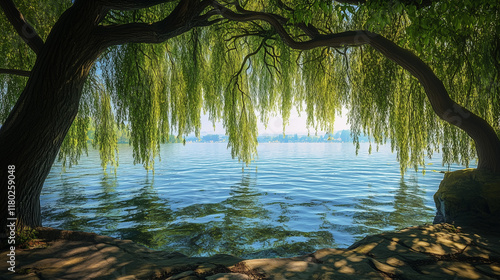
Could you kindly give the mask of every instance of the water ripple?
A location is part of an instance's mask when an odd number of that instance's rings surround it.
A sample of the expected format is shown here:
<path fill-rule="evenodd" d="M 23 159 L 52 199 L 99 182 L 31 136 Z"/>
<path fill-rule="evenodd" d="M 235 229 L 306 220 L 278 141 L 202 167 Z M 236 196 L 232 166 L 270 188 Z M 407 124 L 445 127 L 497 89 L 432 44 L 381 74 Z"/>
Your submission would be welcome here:
<path fill-rule="evenodd" d="M 60 164 L 55 164 L 45 183 L 41 197 L 43 225 L 67 229 L 91 231 L 116 237 L 131 239 L 152 248 L 174 250 L 190 255 L 203 256 L 219 253 L 228 253 L 246 257 L 291 256 L 326 247 L 345 247 L 365 235 L 432 221 L 434 206 L 432 197 L 443 177 L 441 173 L 429 172 L 423 177 L 421 173 L 409 172 L 402 179 L 396 158 L 388 146 L 381 146 L 379 152 L 368 155 L 368 145 L 362 145 L 357 157 L 353 145 L 345 143 L 320 143 L 260 144 L 258 160 L 247 168 L 231 158 L 226 144 L 171 144 L 162 146 L 161 161 L 156 163 L 154 175 L 145 171 L 141 165 L 134 165 L 130 146 L 120 145 L 120 163 L 116 176 L 103 174 L 97 151 L 89 151 L 89 158 L 83 158 L 79 165 L 62 174 Z M 433 168 L 440 166 L 440 155 L 434 155 Z"/>

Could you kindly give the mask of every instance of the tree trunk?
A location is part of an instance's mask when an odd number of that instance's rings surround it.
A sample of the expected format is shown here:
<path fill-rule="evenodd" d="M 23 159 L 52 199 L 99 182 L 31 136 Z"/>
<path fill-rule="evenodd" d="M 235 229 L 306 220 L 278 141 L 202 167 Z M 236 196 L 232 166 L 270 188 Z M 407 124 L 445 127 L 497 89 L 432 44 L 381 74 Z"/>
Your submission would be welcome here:
<path fill-rule="evenodd" d="M 408 71 L 419 80 L 420 84 L 424 87 L 427 97 L 435 113 L 442 119 L 466 132 L 474 141 L 478 159 L 477 169 L 495 173 L 500 173 L 500 140 L 492 126 L 483 119 L 455 102 L 450 97 L 443 83 L 434 73 L 431 68 L 415 55 L 413 53 L 398 46 L 394 43 L 381 36 L 366 32 L 368 38 L 369 44 L 389 59 L 395 62 Z"/>
<path fill-rule="evenodd" d="M 5 122 L 0 129 L 0 208 L 1 239 L 5 238 L 7 226 L 15 217 L 17 226 L 28 226 L 32 227 L 41 225 L 40 201 L 40 195 L 43 184 L 54 162 L 63 140 L 77 113 L 82 92 L 83 85 L 92 65 L 102 51 L 101 47 L 92 36 L 99 11 L 97 6 L 92 6 L 92 1 L 75 1 L 75 5 L 64 13 L 53 28 L 42 49 L 32 70 L 26 86 L 19 99 Z M 8 206 L 13 204 L 8 194 L 15 195 L 15 212 L 8 212 Z M 15 194 L 7 190 L 13 190 L 11 186 L 15 186 Z"/>
<path fill-rule="evenodd" d="M 185 32 L 197 25 L 204 26 L 208 17 L 197 17 L 207 6 L 210 2 L 188 1 L 180 1 L 175 10 L 164 19 L 153 24 L 139 23 L 103 26 L 98 25 L 110 8 L 131 9 L 145 8 L 167 0 L 143 1 L 129 1 L 130 6 L 122 6 L 124 2 L 79 0 L 75 0 L 73 6 L 64 12 L 53 28 L 43 47 L 37 46 L 37 60 L 31 72 L 26 86 L 16 104 L 0 129 L 0 239 L 5 239 L 8 232 L 7 226 L 14 219 L 18 227 L 33 227 L 41 225 L 40 201 L 39 199 L 43 184 L 53 164 L 62 143 L 77 113 L 84 83 L 94 62 L 106 47 L 130 42 L 141 43 L 160 43 Z M 15 201 L 15 211 L 11 212 L 11 206 Z"/>

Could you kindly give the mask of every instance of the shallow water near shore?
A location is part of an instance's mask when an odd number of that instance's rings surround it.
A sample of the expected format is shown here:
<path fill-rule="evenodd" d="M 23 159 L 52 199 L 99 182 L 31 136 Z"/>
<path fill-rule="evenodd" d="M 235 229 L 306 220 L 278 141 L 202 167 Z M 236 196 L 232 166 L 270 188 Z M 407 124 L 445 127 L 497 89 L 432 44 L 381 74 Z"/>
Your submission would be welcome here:
<path fill-rule="evenodd" d="M 56 228 L 91 232 L 134 241 L 150 248 L 176 251 L 192 256 L 205 256 L 223 252 L 246 258 L 293 256 L 308 253 L 320 248 L 345 247 L 367 235 L 431 222 L 436 211 L 432 197 L 444 175 L 436 171 L 464 169 L 460 166 L 441 167 L 441 155 L 436 154 L 429 160 L 426 175 L 410 170 L 402 178 L 396 155 L 390 152 L 390 145 L 382 146 L 368 155 L 368 144 L 362 144 L 357 157 L 352 143 L 269 143 L 259 144 L 257 160 L 242 171 L 243 165 L 232 159 L 226 143 L 188 143 L 185 147 L 181 144 L 162 145 L 161 161 L 156 163 L 154 175 L 145 171 L 142 165 L 133 165 L 132 150 L 128 145 L 120 145 L 119 166 L 115 176 L 112 169 L 104 175 L 97 150 L 89 150 L 89 156 L 81 159 L 80 164 L 63 172 L 60 163 L 55 163 L 45 183 L 41 196 L 43 225 Z"/>

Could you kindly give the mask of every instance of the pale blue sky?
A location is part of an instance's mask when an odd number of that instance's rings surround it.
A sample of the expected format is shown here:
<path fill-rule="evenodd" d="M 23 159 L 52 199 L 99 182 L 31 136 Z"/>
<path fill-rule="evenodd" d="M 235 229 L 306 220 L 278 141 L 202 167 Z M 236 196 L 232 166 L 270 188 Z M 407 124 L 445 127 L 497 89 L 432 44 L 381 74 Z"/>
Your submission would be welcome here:
<path fill-rule="evenodd" d="M 292 134 L 307 135 L 308 131 L 306 125 L 306 116 L 304 111 L 299 115 L 297 111 L 293 109 L 290 117 L 289 124 L 284 132 L 287 134 Z M 259 130 L 259 135 L 274 135 L 282 133 L 282 124 L 283 122 L 281 117 L 275 116 L 277 117 L 270 117 L 268 125 L 266 130 L 263 124 L 259 122 L 258 126 Z M 226 134 L 221 122 L 217 124 L 214 131 L 212 124 L 208 119 L 208 116 L 204 115 L 202 117 L 202 126 L 201 133 L 202 135 L 211 134 Z M 346 110 L 343 110 L 344 114 L 342 116 L 338 115 L 336 116 L 335 127 L 334 126 L 335 131 L 349 129 L 349 125 L 347 123 L 347 115 Z M 315 134 L 315 131 L 313 129 L 309 131 L 311 135 Z M 324 131 L 318 131 L 318 134 L 322 134 L 327 133 Z"/>

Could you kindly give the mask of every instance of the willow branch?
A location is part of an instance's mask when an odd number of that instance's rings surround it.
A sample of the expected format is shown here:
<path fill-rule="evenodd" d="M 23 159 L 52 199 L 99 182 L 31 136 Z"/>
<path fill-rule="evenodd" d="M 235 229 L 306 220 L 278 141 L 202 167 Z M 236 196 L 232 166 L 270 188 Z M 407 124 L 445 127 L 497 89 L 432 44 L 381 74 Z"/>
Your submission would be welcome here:
<path fill-rule="evenodd" d="M 313 39 L 305 41 L 297 41 L 292 38 L 281 24 L 279 20 L 271 14 L 256 12 L 249 12 L 242 14 L 236 13 L 220 5 L 216 5 L 222 16 L 228 19 L 242 22 L 259 20 L 269 23 L 275 30 L 284 42 L 291 48 L 301 50 L 308 50 L 320 47 L 324 47 L 339 48 L 366 45 L 370 45 L 389 59 L 397 63 L 418 79 L 427 91 L 437 92 L 440 94 L 428 96 L 434 109 L 439 116 L 443 116 L 445 110 L 453 106 L 452 102 L 442 82 L 436 77 L 431 69 L 421 60 L 411 52 L 400 47 L 380 35 L 367 31 L 362 30 L 354 31 L 349 31 L 325 35 L 317 35 Z"/>
<path fill-rule="evenodd" d="M 21 12 L 17 8 L 12 0 L 1 0 L 0 5 L 6 17 L 10 23 L 14 28 L 18 34 L 37 55 L 45 44 L 41 38 L 34 29 L 25 19 Z"/>
<path fill-rule="evenodd" d="M 0 68 L 0 74 L 7 74 L 21 76 L 29 77 L 31 73 L 30 71 L 14 69 L 8 69 Z"/>
<path fill-rule="evenodd" d="M 313 26 L 310 24 L 306 24 L 302 22 L 298 23 L 296 23 L 292 25 L 302 30 L 305 34 L 311 38 L 313 38 L 318 35 L 320 34 L 317 28 Z M 264 13 L 272 17 L 279 22 L 280 25 L 287 25 L 289 20 L 283 16 L 271 13 Z M 248 13 L 252 13 L 252 12 L 244 9 L 239 3 L 235 3 L 234 6 L 236 7 L 237 11 L 243 14 Z M 288 10 L 293 12 L 294 10 L 287 6 L 280 0 L 277 4 L 284 9 Z"/>
<path fill-rule="evenodd" d="M 266 39 L 263 39 L 258 47 L 254 52 L 250 53 L 245 56 L 243 61 L 239 70 L 233 77 L 234 78 L 238 77 L 243 71 L 246 64 L 248 60 L 250 60 L 251 57 L 255 55 L 264 47 Z"/>
<path fill-rule="evenodd" d="M 358 31 L 350 31 L 325 35 L 317 35 L 312 39 L 308 41 L 297 41 L 290 36 L 284 27 L 281 22 L 282 21 L 280 17 L 268 13 L 256 12 L 252 12 L 248 11 L 241 14 L 235 12 L 217 3 L 214 3 L 214 7 L 218 11 L 220 15 L 227 19 L 240 22 L 259 21 L 264 21 L 270 24 L 275 30 L 284 42 L 291 48 L 303 50 L 308 50 L 320 47 L 324 47 L 326 42 L 330 47 L 359 46 L 367 43 L 368 42 L 359 39 L 366 33 Z"/>
<path fill-rule="evenodd" d="M 387 58 L 395 62 L 413 75 L 420 82 L 435 113 L 442 119 L 449 123 L 462 129 L 475 141 L 478 155 L 478 168 L 492 169 L 500 173 L 500 167 L 494 162 L 487 162 L 489 158 L 487 154 L 493 152 L 500 157 L 500 140 L 491 126 L 483 119 L 468 110 L 451 99 L 443 83 L 434 73 L 431 68 L 413 53 L 397 45 L 393 42 L 376 33 L 362 30 L 356 31 L 349 31 L 325 35 L 318 35 L 308 41 L 295 41 L 281 24 L 279 19 L 271 14 L 247 11 L 243 13 L 236 13 L 215 2 L 214 7 L 219 11 L 221 16 L 230 20 L 243 22 L 252 21 L 264 21 L 271 25 L 284 42 L 291 48 L 301 50 L 308 50 L 319 47 L 339 48 L 365 45 L 369 45 Z"/>
<path fill-rule="evenodd" d="M 118 10 L 125 11 L 142 9 L 169 2 L 171 2 L 174 0 L 98 0 L 98 4 L 102 5 L 102 7 L 113 10 Z"/>

